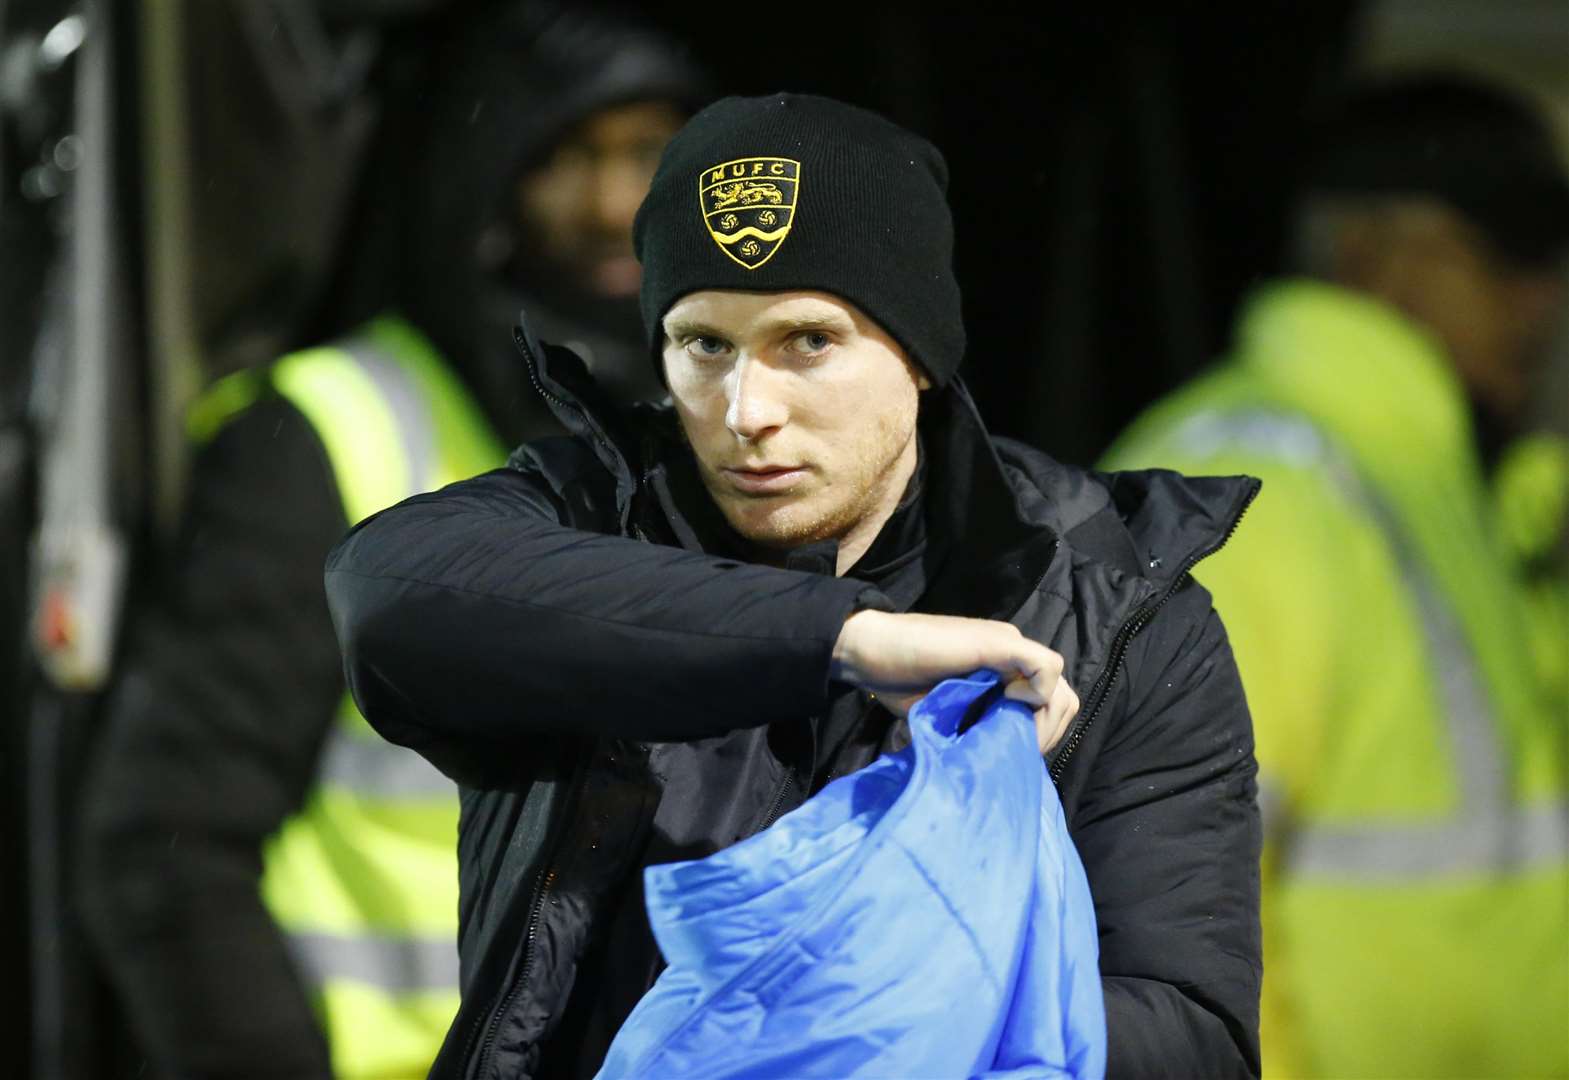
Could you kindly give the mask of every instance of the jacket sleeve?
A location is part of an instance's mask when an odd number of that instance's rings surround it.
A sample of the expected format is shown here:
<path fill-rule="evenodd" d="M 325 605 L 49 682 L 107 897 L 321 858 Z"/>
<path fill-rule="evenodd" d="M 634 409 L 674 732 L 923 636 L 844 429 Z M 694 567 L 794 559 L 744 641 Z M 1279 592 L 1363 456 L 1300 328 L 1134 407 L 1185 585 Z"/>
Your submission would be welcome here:
<path fill-rule="evenodd" d="M 176 555 L 133 606 L 124 661 L 107 698 L 104 725 L 85 786 L 78 907 L 148 1056 L 172 1075 L 222 1077 L 329 1077 L 327 1046 L 279 930 L 258 895 L 263 843 L 297 807 L 314 774 L 316 758 L 343 691 L 337 653 L 320 586 L 320 562 L 344 528 L 343 515 L 321 447 L 304 419 L 285 403 L 270 399 L 233 421 L 197 458 L 185 530 Z"/>
<path fill-rule="evenodd" d="M 1251 724 L 1238 672 L 1222 625 L 1204 588 L 1189 582 L 1135 641 L 1126 659 L 1129 686 L 1123 709 L 1098 756 L 1076 817 L 1074 836 L 1093 884 L 1109 1038 L 1108 1077 L 1189 1076 L 1214 1078 L 1259 1075 L 1258 1010 L 1262 967 L 1259 916 L 1260 828 Z"/>
<path fill-rule="evenodd" d="M 507 744 L 538 732 L 677 741 L 819 712 L 828 705 L 831 652 L 845 618 L 858 607 L 885 604 L 863 583 L 724 560 L 671 547 L 565 527 L 563 510 L 539 474 L 510 466 L 404 502 L 362 523 L 331 553 L 326 572 L 327 591 L 352 690 L 363 712 L 385 737 L 420 750 L 455 776 L 477 748 Z"/>

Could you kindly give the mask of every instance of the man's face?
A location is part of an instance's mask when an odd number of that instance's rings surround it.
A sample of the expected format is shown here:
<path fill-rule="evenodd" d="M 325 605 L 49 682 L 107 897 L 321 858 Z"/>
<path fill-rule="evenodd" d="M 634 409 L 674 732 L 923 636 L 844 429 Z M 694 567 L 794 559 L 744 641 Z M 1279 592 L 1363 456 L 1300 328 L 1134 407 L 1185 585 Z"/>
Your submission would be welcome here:
<path fill-rule="evenodd" d="M 648 102 L 614 106 L 591 115 L 565 137 L 545 162 L 520 177 L 517 190 L 519 215 L 532 241 L 542 248 L 539 253 L 571 275 L 578 292 L 620 300 L 637 295 L 641 272 L 633 253 L 631 234 L 635 213 L 647 192 L 663 148 L 685 120 L 681 111 L 669 103 Z"/>
<path fill-rule="evenodd" d="M 1500 259 L 1474 231 L 1457 226 L 1447 248 L 1413 274 L 1412 291 L 1422 290 L 1417 302 L 1423 320 L 1442 338 L 1468 391 L 1498 420 L 1512 426 L 1526 415 L 1537 376 L 1550 355 L 1549 350 L 1561 310 L 1562 278 L 1555 273 L 1522 269 Z"/>
<path fill-rule="evenodd" d="M 1433 199 L 1412 199 L 1382 210 L 1373 220 L 1358 224 L 1345 253 L 1346 280 L 1403 310 L 1439 338 L 1469 395 L 1497 420 L 1511 427 L 1526 414 L 1537 377 L 1546 359 L 1564 307 L 1563 275 L 1555 270 L 1526 270 L 1501 258 L 1478 230 L 1454 210 Z"/>
<path fill-rule="evenodd" d="M 665 315 L 663 361 L 672 398 L 708 491 L 731 525 L 743 536 L 766 546 L 784 549 L 827 538 L 849 543 L 859 527 L 875 532 L 900 500 L 915 463 L 918 392 L 929 384 L 889 334 L 849 302 L 826 293 L 802 291 L 767 293 L 709 290 L 686 295 Z"/>

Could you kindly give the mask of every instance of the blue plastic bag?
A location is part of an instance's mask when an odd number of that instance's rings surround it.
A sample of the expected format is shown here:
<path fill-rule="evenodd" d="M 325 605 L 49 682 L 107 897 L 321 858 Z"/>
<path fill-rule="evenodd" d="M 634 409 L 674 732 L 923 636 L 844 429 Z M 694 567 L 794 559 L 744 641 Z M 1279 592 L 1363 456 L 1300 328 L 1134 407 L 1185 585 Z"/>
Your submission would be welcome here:
<path fill-rule="evenodd" d="M 767 830 L 708 858 L 646 868 L 645 893 L 653 932 L 670 966 L 633 1011 L 611 1046 L 598 1077 L 769 1078 L 794 1077 L 1102 1077 L 1107 1047 L 1095 923 L 1085 876 L 1039 756 L 1030 709 L 1001 698 L 962 736 L 957 731 L 970 706 L 997 683 L 987 672 L 939 684 L 910 714 L 912 745 L 832 784 Z"/>

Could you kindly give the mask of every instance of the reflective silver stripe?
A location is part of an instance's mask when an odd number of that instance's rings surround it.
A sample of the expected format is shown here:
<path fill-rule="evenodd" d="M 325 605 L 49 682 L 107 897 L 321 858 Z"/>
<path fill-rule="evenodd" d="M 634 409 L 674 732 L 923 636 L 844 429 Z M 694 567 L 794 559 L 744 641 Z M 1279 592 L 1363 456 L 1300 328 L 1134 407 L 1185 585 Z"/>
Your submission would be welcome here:
<path fill-rule="evenodd" d="M 357 795 L 375 799 L 414 800 L 457 799 L 457 785 L 418 753 L 375 736 L 359 736 L 345 729 L 345 724 L 335 723 L 329 733 L 321 761 L 318 783 L 347 790 Z"/>
<path fill-rule="evenodd" d="M 1174 443 L 1186 457 L 1209 458 L 1228 452 L 1239 452 L 1272 459 L 1299 467 L 1331 467 L 1343 465 L 1342 455 L 1332 450 L 1326 438 L 1316 426 L 1298 415 L 1254 409 L 1245 411 L 1198 413 L 1181 424 L 1173 436 Z M 1359 485 L 1353 472 L 1348 478 Z"/>
<path fill-rule="evenodd" d="M 412 993 L 426 991 L 457 991 L 459 987 L 459 959 L 455 938 L 427 939 L 375 934 L 341 935 L 318 932 L 298 932 L 287 935 L 290 951 L 309 984 L 319 986 L 329 980 L 348 980 L 372 986 L 389 993 Z"/>
<path fill-rule="evenodd" d="M 1569 861 L 1569 801 L 1520 808 L 1510 798 L 1510 778 L 1500 730 L 1472 649 L 1450 607 L 1392 511 L 1362 479 L 1349 456 L 1311 422 L 1296 414 L 1257 410 L 1201 413 L 1180 427 L 1174 436 L 1181 453 L 1206 458 L 1227 451 L 1273 459 L 1292 466 L 1316 469 L 1332 479 L 1344 496 L 1376 521 L 1397 560 L 1403 582 L 1417 603 L 1418 621 L 1440 686 L 1436 689 L 1459 787 L 1459 804 L 1449 818 L 1422 823 L 1287 826 L 1281 855 L 1293 874 L 1364 881 L 1386 881 L 1532 869 Z M 1278 804 L 1269 817 L 1282 818 Z"/>
<path fill-rule="evenodd" d="M 394 417 L 403 446 L 413 487 L 409 495 L 433 489 L 440 484 L 437 437 L 425 392 L 416 380 L 397 359 L 386 354 L 377 344 L 362 337 L 352 337 L 336 346 L 355 361 L 376 386 Z"/>
<path fill-rule="evenodd" d="M 1421 570 L 1399 542 L 1395 542 L 1403 579 L 1417 601 L 1420 622 L 1431 656 L 1435 657 L 1451 750 L 1461 790 L 1461 805 L 1471 813 L 1510 809 L 1509 777 L 1501 749 L 1501 733 L 1481 682 L 1473 653 L 1450 608 L 1438 592 L 1429 575 Z M 1395 537 L 1390 521 L 1380 521 L 1386 536 Z"/>
<path fill-rule="evenodd" d="M 1520 808 L 1514 807 L 1469 816 L 1463 811 L 1443 821 L 1402 825 L 1315 826 L 1298 829 L 1289 841 L 1287 863 L 1293 876 L 1372 882 L 1408 882 L 1415 879 L 1542 870 L 1563 865 L 1569 856 L 1566 850 L 1566 805 L 1559 803 Z"/>
<path fill-rule="evenodd" d="M 455 797 L 457 786 L 417 753 L 376 738 L 360 738 L 335 724 L 324 750 L 319 781 L 366 796 L 397 799 Z M 336 346 L 354 361 L 375 385 L 393 417 L 406 459 L 411 487 L 408 496 L 440 485 L 437 436 L 424 389 L 400 361 L 366 336 L 354 336 Z M 352 483 L 355 478 L 347 477 L 340 482 Z"/>

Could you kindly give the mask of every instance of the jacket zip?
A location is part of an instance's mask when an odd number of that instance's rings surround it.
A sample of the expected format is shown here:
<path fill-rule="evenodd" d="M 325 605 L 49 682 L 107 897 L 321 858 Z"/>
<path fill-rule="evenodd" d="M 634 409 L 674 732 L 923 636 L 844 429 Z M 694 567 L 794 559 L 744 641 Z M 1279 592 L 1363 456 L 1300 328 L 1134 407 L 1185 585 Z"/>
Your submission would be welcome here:
<path fill-rule="evenodd" d="M 1225 531 L 1216 543 L 1189 556 L 1171 582 L 1155 601 L 1140 608 L 1122 626 L 1114 639 L 1107 663 L 1091 692 L 1088 706 L 1079 722 L 1075 725 L 1061 751 L 1049 768 L 1049 774 L 1054 784 L 1059 784 L 1068 762 L 1093 724 L 1123 664 L 1124 656 L 1128 644 L 1158 613 L 1187 579 L 1193 566 L 1223 548 L 1233 535 L 1258 492 L 1260 486 L 1255 482 Z"/>
<path fill-rule="evenodd" d="M 534 947 L 545 903 L 558 875 L 557 858 L 562 840 L 567 830 L 564 825 L 551 846 L 547 859 L 535 878 L 529 917 L 525 933 L 523 958 L 518 976 L 505 991 L 499 1003 L 489 1012 L 480 1049 L 479 1066 L 473 1076 L 482 1078 L 490 1065 L 500 1024 L 527 983 L 532 971 L 535 956 Z M 572 789 L 559 812 L 563 823 L 570 819 L 569 811 L 575 806 L 588 768 L 588 762 L 582 762 L 577 767 Z M 473 1049 L 473 1036 L 463 1056 L 465 1060 L 469 1059 Z"/>
<path fill-rule="evenodd" d="M 490 1065 L 501 1020 L 511 1008 L 517 996 L 526 984 L 532 968 L 534 957 L 534 946 L 544 903 L 557 876 L 557 869 L 552 865 L 536 877 L 534 898 L 525 938 L 523 963 L 519 976 L 508 989 L 497 1008 L 491 1012 L 480 1049 L 479 1067 L 476 1076 L 484 1078 Z"/>
<path fill-rule="evenodd" d="M 761 823 L 753 832 L 753 836 L 765 830 L 779 817 L 788 790 L 792 787 L 800 788 L 793 773 L 787 770 L 784 777 L 777 789 L 769 809 Z M 807 771 L 809 777 L 807 795 L 811 794 L 812 781 L 810 777 L 814 774 L 818 755 L 818 725 L 821 718 L 813 718 L 808 724 L 808 730 L 811 737 L 811 747 Z"/>
<path fill-rule="evenodd" d="M 787 773 L 780 785 L 770 808 L 762 822 L 752 835 L 761 832 L 773 824 L 779 815 L 787 792 L 791 787 L 795 786 L 795 781 L 792 774 Z"/>
<path fill-rule="evenodd" d="M 621 455 L 600 434 L 583 407 L 552 392 L 544 386 L 539 373 L 539 363 L 520 328 L 515 328 L 513 333 L 515 345 L 523 355 L 530 380 L 535 390 L 551 404 L 561 409 L 568 410 L 582 419 L 585 428 L 589 434 L 603 449 L 620 459 Z"/>

